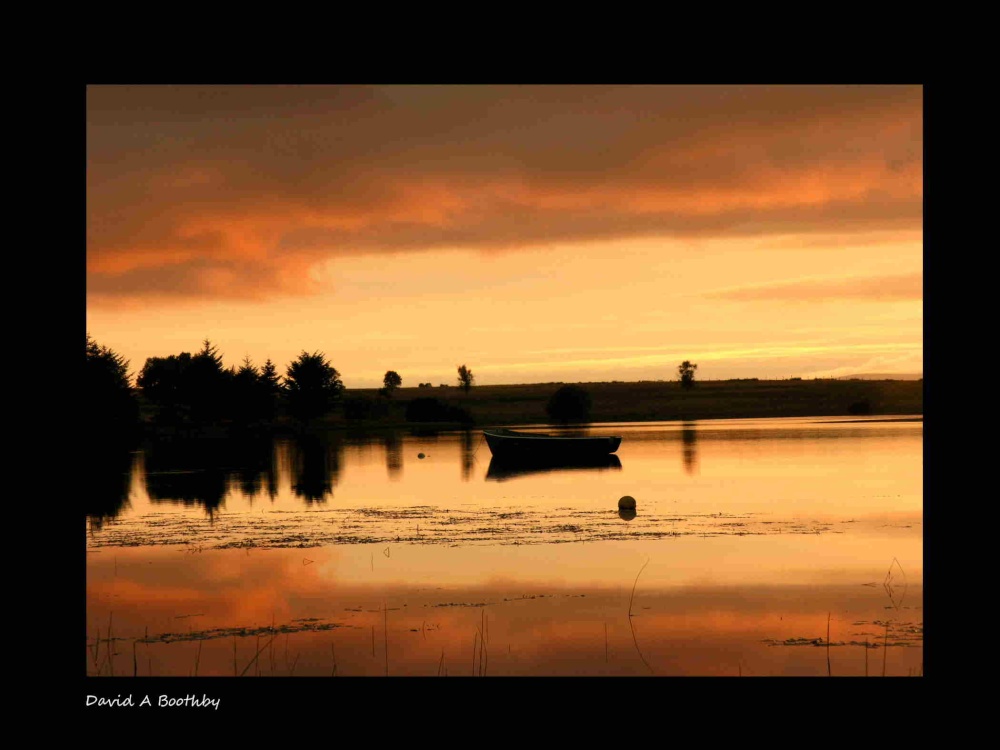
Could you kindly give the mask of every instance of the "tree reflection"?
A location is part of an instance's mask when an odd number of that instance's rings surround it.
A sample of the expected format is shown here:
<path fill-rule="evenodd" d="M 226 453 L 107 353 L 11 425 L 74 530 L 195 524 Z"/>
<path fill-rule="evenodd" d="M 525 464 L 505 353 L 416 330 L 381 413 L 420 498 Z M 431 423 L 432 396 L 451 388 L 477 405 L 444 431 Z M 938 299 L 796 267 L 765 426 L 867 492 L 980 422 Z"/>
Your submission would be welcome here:
<path fill-rule="evenodd" d="M 232 474 L 243 495 L 251 502 L 267 487 L 269 496 L 273 499 L 277 494 L 277 481 L 273 442 L 270 438 L 265 439 L 245 437 L 234 444 L 232 457 L 237 465 Z"/>
<path fill-rule="evenodd" d="M 127 448 L 117 447 L 101 450 L 90 450 L 83 479 L 85 512 L 92 532 L 101 529 L 105 521 L 113 519 L 130 506 L 130 490 L 133 473 L 134 453 Z"/>
<path fill-rule="evenodd" d="M 682 454 L 685 470 L 690 474 L 696 473 L 697 469 L 696 426 L 695 422 L 685 422 L 682 426 L 681 439 L 682 437 Z"/>
<path fill-rule="evenodd" d="M 474 456 L 475 452 L 473 434 L 470 430 L 464 430 L 461 435 L 461 473 L 463 481 L 471 481 L 474 467 Z"/>
<path fill-rule="evenodd" d="M 386 453 L 386 463 L 387 473 L 390 480 L 397 481 L 401 478 L 403 465 L 403 444 L 401 436 L 397 432 L 394 431 L 384 434 L 383 440 Z"/>
<path fill-rule="evenodd" d="M 157 441 L 150 444 L 144 449 L 145 479 L 146 492 L 152 502 L 203 506 L 210 517 L 223 505 L 227 492 L 226 470 L 227 440 L 206 439 L 181 439 Z"/>
<path fill-rule="evenodd" d="M 292 489 L 295 495 L 302 498 L 308 503 L 324 503 L 333 493 L 333 488 L 339 475 L 342 446 L 339 441 L 329 439 L 325 436 L 313 434 L 304 434 L 293 441 L 290 445 L 292 476 Z"/>
<path fill-rule="evenodd" d="M 258 495 L 265 483 L 272 497 L 277 495 L 277 482 L 273 443 L 270 437 L 262 436 L 245 438 L 181 438 L 156 440 L 145 446 L 145 485 L 150 501 L 204 506 L 210 517 L 223 504 L 232 487 L 236 487 L 250 499 Z"/>

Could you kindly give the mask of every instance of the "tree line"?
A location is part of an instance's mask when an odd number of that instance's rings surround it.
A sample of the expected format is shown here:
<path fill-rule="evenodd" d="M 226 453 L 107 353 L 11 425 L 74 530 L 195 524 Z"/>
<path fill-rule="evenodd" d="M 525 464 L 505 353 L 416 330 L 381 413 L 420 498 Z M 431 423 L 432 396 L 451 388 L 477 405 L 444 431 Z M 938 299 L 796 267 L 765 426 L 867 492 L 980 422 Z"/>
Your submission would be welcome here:
<path fill-rule="evenodd" d="M 344 398 L 345 388 L 341 376 L 322 352 L 303 352 L 281 373 L 269 358 L 258 368 L 247 356 L 239 367 L 225 367 L 219 349 L 206 339 L 198 352 L 148 358 L 136 377 L 136 389 L 131 388 L 127 360 L 109 348 L 98 344 L 87 334 L 83 423 L 102 440 L 127 438 L 137 432 L 140 422 L 140 405 L 135 393 L 137 389 L 153 412 L 149 420 L 158 427 L 178 428 L 225 424 L 244 429 L 270 426 L 282 415 L 304 426 L 322 418 L 339 406 L 348 420 L 385 417 L 394 392 L 404 383 L 397 371 L 386 371 L 378 400 L 360 396 Z M 590 394 L 578 386 L 565 386 L 552 395 L 546 410 L 552 421 L 587 421 L 591 406 Z M 416 398 L 406 404 L 407 421 L 442 421 L 472 423 L 468 410 L 433 398 Z M 685 360 L 678 368 L 678 379 L 685 389 L 693 387 L 697 365 Z M 467 395 L 475 383 L 475 376 L 465 364 L 457 366 L 457 384 Z"/>
<path fill-rule="evenodd" d="M 270 358 L 259 368 L 247 356 L 239 367 L 225 367 L 219 349 L 207 338 L 198 352 L 148 358 L 137 375 L 135 391 L 129 384 L 128 360 L 109 348 L 98 344 L 88 333 L 86 341 L 85 387 L 86 391 L 84 424 L 106 436 L 116 434 L 127 435 L 136 429 L 140 421 L 140 408 L 136 390 L 153 410 L 152 422 L 158 426 L 175 427 L 227 424 L 244 428 L 271 425 L 282 413 L 298 423 L 307 424 L 323 417 L 340 405 L 348 418 L 367 418 L 386 414 L 387 406 L 362 397 L 344 399 L 345 388 L 340 374 L 322 352 L 302 352 L 281 375 Z M 396 389 L 402 386 L 403 379 L 395 370 L 386 371 L 379 394 L 386 400 L 391 400 Z M 467 394 L 474 382 L 474 374 L 463 364 L 457 368 L 459 385 Z"/>

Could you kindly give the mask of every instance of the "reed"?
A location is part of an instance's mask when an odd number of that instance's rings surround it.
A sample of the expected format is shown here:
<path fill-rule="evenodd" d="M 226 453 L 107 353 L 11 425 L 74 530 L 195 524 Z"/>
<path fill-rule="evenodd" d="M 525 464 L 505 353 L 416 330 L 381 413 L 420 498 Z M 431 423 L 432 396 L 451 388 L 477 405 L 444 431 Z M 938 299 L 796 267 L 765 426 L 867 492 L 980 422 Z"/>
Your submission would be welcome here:
<path fill-rule="evenodd" d="M 198 648 L 196 653 L 196 657 L 193 676 L 197 677 L 199 669 L 200 657 L 202 649 L 203 641 L 199 641 Z"/>
<path fill-rule="evenodd" d="M 259 664 L 259 657 L 261 653 L 268 648 L 268 647 L 277 635 L 272 635 L 271 639 L 261 647 L 258 648 L 253 658 L 249 661 L 247 665 L 239 675 L 242 676 L 255 664 Z M 258 644 L 259 642 L 259 635 L 258 637 Z"/>
<path fill-rule="evenodd" d="M 832 674 L 830 655 L 830 625 L 831 615 L 828 611 L 827 635 L 826 642 L 826 653 L 828 672 L 828 677 L 833 675 Z"/>
<path fill-rule="evenodd" d="M 337 664 L 335 652 L 335 648 L 333 643 L 331 643 L 331 650 L 333 667 L 332 671 L 331 676 L 332 677 L 336 676 L 337 672 Z"/>
<path fill-rule="evenodd" d="M 100 639 L 99 626 L 97 626 L 97 632 L 95 637 L 95 641 L 93 649 L 87 649 L 91 653 L 93 664 L 95 669 L 95 673 L 97 673 L 98 667 L 98 660 Z"/>
<path fill-rule="evenodd" d="M 384 624 L 384 643 L 385 665 L 385 676 L 388 676 L 389 672 L 388 652 L 387 629 L 387 606 L 385 602 L 383 602 Z"/>
<path fill-rule="evenodd" d="M 269 660 L 271 672 L 271 676 L 273 676 L 275 670 L 274 651 L 274 647 L 273 643 L 277 634 L 275 626 L 275 617 L 273 612 L 272 614 L 272 620 L 271 629 L 272 637 L 270 642 L 269 655 Z"/>
<path fill-rule="evenodd" d="M 639 578 L 644 568 L 648 565 L 649 559 L 648 559 L 640 569 L 635 580 L 629 602 L 628 621 L 636 650 L 643 664 L 649 669 L 650 673 L 655 674 L 655 672 L 643 655 L 639 647 L 632 620 L 633 616 L 632 611 L 632 605 L 636 586 Z"/>
<path fill-rule="evenodd" d="M 887 644 L 887 640 L 889 628 L 889 622 L 887 619 L 885 626 L 885 631 L 883 649 L 883 657 L 882 676 L 885 677 L 886 673 Z"/>
<path fill-rule="evenodd" d="M 481 624 L 479 630 L 479 676 L 485 676 L 486 672 L 486 666 L 488 662 L 488 651 L 486 647 L 488 625 L 488 621 L 485 617 L 485 610 L 481 610 Z"/>
<path fill-rule="evenodd" d="M 109 615 L 108 637 L 107 648 L 109 670 L 110 676 L 114 677 L 113 664 L 113 656 L 114 652 L 112 623 L 113 621 L 113 610 Z"/>
<path fill-rule="evenodd" d="M 647 557 L 647 560 L 641 568 L 637 574 L 632 590 L 630 597 L 629 604 L 628 614 L 631 619 L 632 615 L 632 606 L 636 587 L 639 577 L 644 569 L 648 564 L 649 560 Z"/>
<path fill-rule="evenodd" d="M 476 671 L 476 658 L 479 634 L 477 630 L 474 636 L 474 641 L 472 653 L 472 668 L 471 675 L 475 677 Z"/>

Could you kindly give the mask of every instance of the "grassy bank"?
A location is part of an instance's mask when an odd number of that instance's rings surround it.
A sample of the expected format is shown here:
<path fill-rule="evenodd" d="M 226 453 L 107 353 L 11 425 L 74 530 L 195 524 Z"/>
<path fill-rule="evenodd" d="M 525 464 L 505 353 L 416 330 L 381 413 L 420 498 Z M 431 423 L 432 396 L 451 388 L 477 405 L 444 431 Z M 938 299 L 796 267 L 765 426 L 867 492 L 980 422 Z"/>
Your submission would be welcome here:
<path fill-rule="evenodd" d="M 683 389 L 678 381 L 579 383 L 591 396 L 591 422 L 633 422 L 812 416 L 834 416 L 923 415 L 923 382 L 910 380 L 739 380 L 698 382 L 693 389 Z M 475 386 L 467 393 L 457 387 L 399 388 L 389 400 L 374 389 L 347 389 L 342 406 L 312 426 L 320 428 L 362 428 L 415 427 L 448 428 L 464 426 L 455 415 L 467 414 L 466 424 L 479 427 L 549 423 L 545 405 L 562 383 Z M 407 420 L 407 410 L 416 399 L 433 399 L 440 416 L 434 421 Z M 279 417 L 276 427 L 280 430 L 293 426 L 286 417 Z M 146 402 L 141 409 L 147 421 L 155 411 Z M 220 434 L 225 434 L 225 426 L 219 425 Z"/>
<path fill-rule="evenodd" d="M 698 382 L 694 388 L 685 391 L 678 382 L 621 382 L 580 384 L 592 398 L 591 422 L 659 421 L 810 416 L 923 414 L 923 381 L 871 380 L 731 380 Z M 562 383 L 541 384 L 475 386 L 467 393 L 456 387 L 400 388 L 389 401 L 385 415 L 362 421 L 375 424 L 408 424 L 405 418 L 407 405 L 416 398 L 436 398 L 446 406 L 464 409 L 477 426 L 547 423 L 546 403 Z M 376 389 L 351 389 L 346 396 L 382 401 Z M 350 423 L 337 412 L 328 419 L 332 423 Z"/>

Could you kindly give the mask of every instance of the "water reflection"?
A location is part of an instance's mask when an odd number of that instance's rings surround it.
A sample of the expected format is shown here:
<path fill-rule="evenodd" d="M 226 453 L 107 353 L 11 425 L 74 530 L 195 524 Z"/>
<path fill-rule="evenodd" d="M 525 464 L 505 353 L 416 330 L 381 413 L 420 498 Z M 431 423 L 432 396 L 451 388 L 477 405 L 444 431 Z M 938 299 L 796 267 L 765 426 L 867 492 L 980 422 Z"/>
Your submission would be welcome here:
<path fill-rule="evenodd" d="M 277 472 L 274 464 L 273 445 L 269 438 L 239 440 L 208 438 L 194 438 L 154 441 L 144 447 L 144 475 L 146 491 L 151 501 L 203 506 L 210 516 L 223 505 L 230 488 L 230 477 L 251 502 L 266 486 L 270 498 L 277 495 Z"/>
<path fill-rule="evenodd" d="M 586 458 L 568 459 L 556 457 L 519 458 L 504 458 L 492 457 L 486 476 L 486 481 L 503 481 L 521 476 L 564 471 L 591 471 L 622 470 L 621 460 L 616 454 L 609 455 Z"/>
<path fill-rule="evenodd" d="M 308 503 L 323 503 L 333 495 L 333 488 L 339 477 L 343 446 L 340 440 L 317 435 L 306 435 L 288 443 L 292 473 L 292 489 L 295 495 L 304 499 Z"/>
<path fill-rule="evenodd" d="M 386 462 L 387 474 L 390 480 L 397 481 L 402 478 L 403 460 L 403 442 L 401 436 L 395 432 L 389 432 L 383 436 L 383 442 L 386 453 Z"/>
<path fill-rule="evenodd" d="M 130 492 L 135 454 L 125 448 L 116 448 L 107 450 L 94 450 L 89 454 L 84 475 L 84 498 L 85 510 L 91 530 L 100 530 L 106 521 L 114 518 L 129 507 Z"/>
<path fill-rule="evenodd" d="M 468 430 L 464 430 L 461 435 L 461 474 L 463 481 L 471 481 L 475 462 L 475 447 L 473 433 Z"/>
<path fill-rule="evenodd" d="M 683 461 L 685 469 L 689 474 L 693 474 L 697 472 L 696 426 L 694 422 L 685 422 L 682 426 L 681 436 L 683 445 L 682 449 Z"/>

